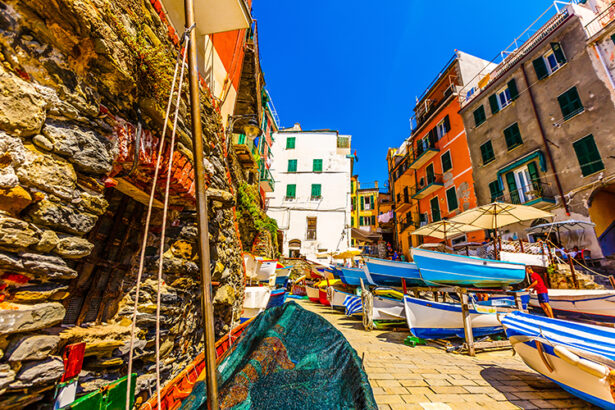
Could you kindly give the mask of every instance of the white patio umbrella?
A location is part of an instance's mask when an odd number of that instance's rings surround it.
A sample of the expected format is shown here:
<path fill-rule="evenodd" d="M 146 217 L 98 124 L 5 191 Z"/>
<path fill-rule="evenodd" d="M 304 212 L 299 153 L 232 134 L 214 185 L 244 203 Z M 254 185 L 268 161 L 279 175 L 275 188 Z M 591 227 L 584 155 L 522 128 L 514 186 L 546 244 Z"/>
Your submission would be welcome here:
<path fill-rule="evenodd" d="M 410 234 L 415 235 L 429 236 L 441 239 L 444 239 L 445 243 L 449 237 L 468 232 L 479 230 L 482 229 L 465 223 L 458 222 L 445 218 L 439 221 L 430 223 L 414 231 Z"/>
<path fill-rule="evenodd" d="M 488 229 L 496 231 L 494 240 L 497 240 L 498 232 L 499 228 L 512 224 L 540 218 L 549 218 L 555 216 L 550 213 L 531 206 L 512 204 L 501 202 L 494 202 L 477 207 L 464 212 L 450 219 L 450 221 L 471 225 L 479 229 Z"/>

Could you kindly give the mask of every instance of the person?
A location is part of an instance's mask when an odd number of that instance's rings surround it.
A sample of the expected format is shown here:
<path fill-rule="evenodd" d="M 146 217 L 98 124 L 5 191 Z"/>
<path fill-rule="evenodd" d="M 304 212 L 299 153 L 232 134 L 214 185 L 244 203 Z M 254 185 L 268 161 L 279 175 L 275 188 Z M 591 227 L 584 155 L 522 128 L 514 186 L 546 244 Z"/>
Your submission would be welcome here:
<path fill-rule="evenodd" d="M 399 256 L 397 251 L 394 251 L 392 259 L 393 261 L 397 261 L 399 260 Z"/>
<path fill-rule="evenodd" d="M 527 289 L 535 291 L 540 305 L 543 310 L 548 317 L 554 318 L 553 312 L 549 302 L 548 294 L 548 290 L 541 276 L 537 273 L 533 271 L 533 269 L 528 267 L 528 271 L 531 283 Z"/>
<path fill-rule="evenodd" d="M 405 262 L 406 260 L 405 255 L 403 254 L 401 254 L 400 258 L 402 262 Z"/>

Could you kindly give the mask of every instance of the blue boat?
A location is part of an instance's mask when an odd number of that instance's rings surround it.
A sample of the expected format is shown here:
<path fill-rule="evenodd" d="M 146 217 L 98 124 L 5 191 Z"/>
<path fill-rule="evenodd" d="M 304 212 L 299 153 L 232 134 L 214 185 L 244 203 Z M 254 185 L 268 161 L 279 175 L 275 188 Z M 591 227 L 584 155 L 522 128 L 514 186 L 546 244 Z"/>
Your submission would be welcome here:
<path fill-rule="evenodd" d="M 425 286 L 426 284 L 421 278 L 416 264 L 408 262 L 394 261 L 365 256 L 364 259 L 368 272 L 367 274 L 373 283 L 380 286 L 389 286 L 398 287 L 402 286 L 401 280 L 405 279 L 406 284 L 410 286 Z"/>
<path fill-rule="evenodd" d="M 277 289 L 271 291 L 269 300 L 266 308 L 281 306 L 284 304 L 287 294 L 286 290 L 284 289 Z"/>
<path fill-rule="evenodd" d="M 371 284 L 367 276 L 362 268 L 355 268 L 337 267 L 335 273 L 340 279 L 344 284 L 352 286 L 361 286 L 360 279 L 362 279 L 365 285 Z"/>
<path fill-rule="evenodd" d="M 528 314 L 516 311 L 503 317 L 502 323 L 513 348 L 529 367 L 561 386 L 566 391 L 580 398 L 605 409 L 615 409 L 615 396 L 612 389 L 615 385 L 615 363 L 615 329 Z"/>
<path fill-rule="evenodd" d="M 420 277 L 427 283 L 431 285 L 460 286 L 470 286 L 482 288 L 501 287 L 512 285 L 522 282 L 526 278 L 525 265 L 521 263 L 507 262 L 454 254 L 443 253 L 414 248 L 410 251 L 420 273 Z"/>

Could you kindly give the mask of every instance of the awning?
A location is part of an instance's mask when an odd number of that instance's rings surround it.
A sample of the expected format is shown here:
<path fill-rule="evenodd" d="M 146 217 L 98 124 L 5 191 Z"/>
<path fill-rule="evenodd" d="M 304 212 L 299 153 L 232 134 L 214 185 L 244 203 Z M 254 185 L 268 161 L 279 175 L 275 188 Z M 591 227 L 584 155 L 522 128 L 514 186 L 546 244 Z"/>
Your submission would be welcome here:
<path fill-rule="evenodd" d="M 351 228 L 351 238 L 362 242 L 366 242 L 373 243 L 382 240 L 382 235 L 374 232 L 363 231 L 363 230 L 356 228 Z"/>

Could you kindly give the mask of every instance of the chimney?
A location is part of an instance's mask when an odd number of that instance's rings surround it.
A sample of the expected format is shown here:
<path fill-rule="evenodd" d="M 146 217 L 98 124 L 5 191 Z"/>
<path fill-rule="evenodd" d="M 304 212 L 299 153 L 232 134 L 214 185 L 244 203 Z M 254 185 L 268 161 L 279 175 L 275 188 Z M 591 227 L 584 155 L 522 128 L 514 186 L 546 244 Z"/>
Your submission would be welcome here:
<path fill-rule="evenodd" d="M 300 125 L 300 123 L 295 123 L 293 127 L 292 128 L 292 129 L 297 131 L 301 131 L 302 129 Z"/>
<path fill-rule="evenodd" d="M 377 190 L 378 188 L 378 181 L 375 181 L 374 184 L 374 186 Z"/>

